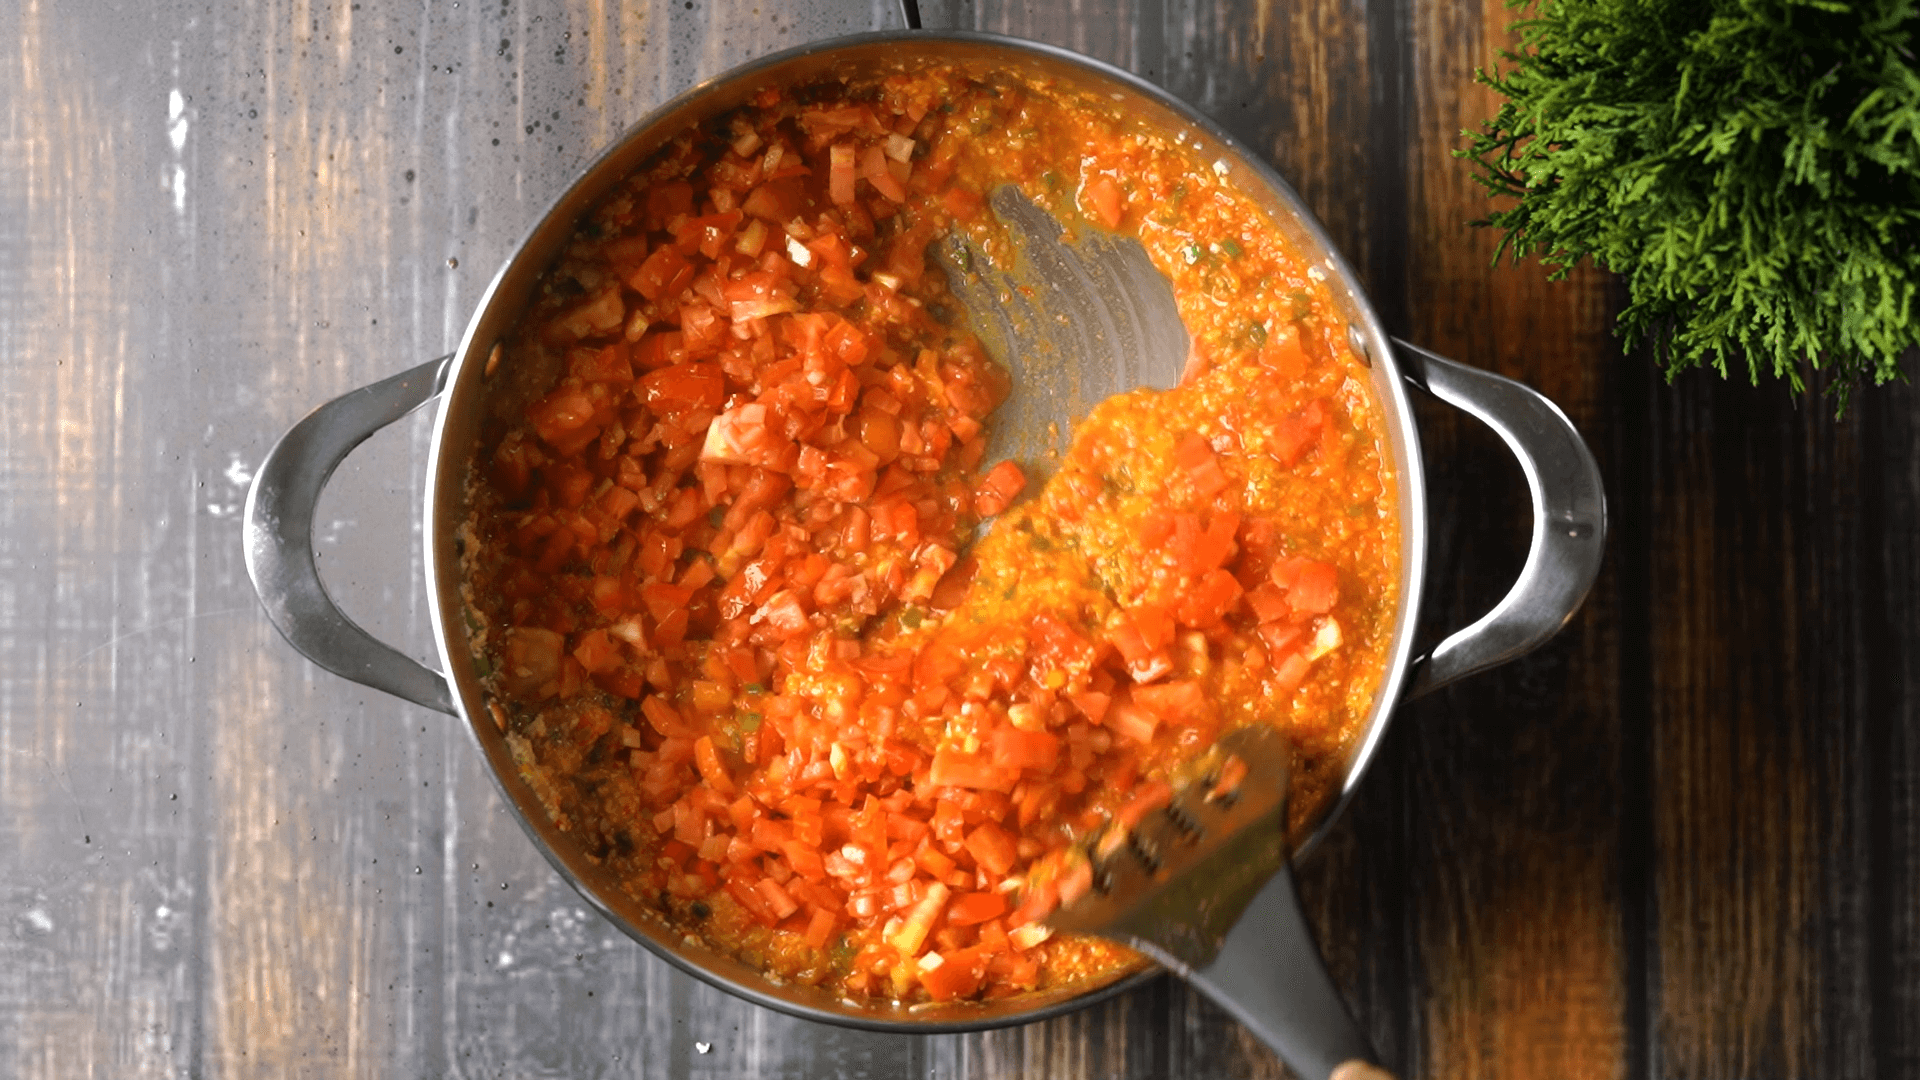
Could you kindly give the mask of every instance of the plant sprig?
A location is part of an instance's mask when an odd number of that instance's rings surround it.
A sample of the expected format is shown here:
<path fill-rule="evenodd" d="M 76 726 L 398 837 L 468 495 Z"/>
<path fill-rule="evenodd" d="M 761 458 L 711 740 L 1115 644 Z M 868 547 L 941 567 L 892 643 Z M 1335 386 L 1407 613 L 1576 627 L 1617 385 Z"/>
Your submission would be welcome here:
<path fill-rule="evenodd" d="M 1531 16 L 1516 23 L 1519 49 L 1502 53 L 1509 70 L 1477 73 L 1506 100 L 1459 155 L 1476 163 L 1476 179 L 1505 204 L 1479 223 L 1505 230 L 1495 257 L 1537 255 L 1559 279 L 1583 258 L 1626 277 L 1630 299 L 1617 324 L 1629 348 L 1649 344 L 1668 377 L 1707 364 L 1723 374 L 1742 363 L 1755 384 L 1766 370 L 1802 391 L 1808 370 L 1828 370 L 1840 409 L 1854 383 L 1901 378 L 1901 354 L 1920 345 L 1920 75 L 1915 66 L 1916 0 L 1540 0 Z"/>

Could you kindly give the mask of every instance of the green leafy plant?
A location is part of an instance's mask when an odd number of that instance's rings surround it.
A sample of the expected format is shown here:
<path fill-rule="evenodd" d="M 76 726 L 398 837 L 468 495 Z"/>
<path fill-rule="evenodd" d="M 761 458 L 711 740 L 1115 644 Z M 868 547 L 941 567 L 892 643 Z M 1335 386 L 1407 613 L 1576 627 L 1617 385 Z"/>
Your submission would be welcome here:
<path fill-rule="evenodd" d="M 1496 257 L 1537 255 L 1560 278 L 1583 258 L 1626 277 L 1630 298 L 1617 326 L 1630 349 L 1646 343 L 1669 376 L 1706 364 L 1724 374 L 1742 362 L 1756 384 L 1765 369 L 1801 390 L 1808 370 L 1829 370 L 1841 409 L 1851 385 L 1900 378 L 1902 353 L 1920 344 L 1920 76 L 1915 65 L 1916 0 L 1538 0 L 1534 10 L 1516 24 L 1520 47 L 1503 55 L 1509 70 L 1478 74 L 1506 100 L 1460 154 L 1475 163 L 1477 178 L 1502 205 L 1480 223 L 1505 230 Z"/>

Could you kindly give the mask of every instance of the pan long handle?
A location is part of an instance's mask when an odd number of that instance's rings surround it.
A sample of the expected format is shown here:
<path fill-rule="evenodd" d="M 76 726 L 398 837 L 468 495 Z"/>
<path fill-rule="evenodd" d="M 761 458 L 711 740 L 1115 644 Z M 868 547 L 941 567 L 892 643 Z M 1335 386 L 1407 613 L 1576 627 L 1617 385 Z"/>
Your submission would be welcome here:
<path fill-rule="evenodd" d="M 1396 338 L 1394 344 L 1408 382 L 1475 417 L 1498 433 L 1521 465 L 1530 493 L 1534 519 L 1530 547 L 1520 575 L 1506 596 L 1480 619 L 1451 635 L 1413 665 L 1405 697 L 1410 700 L 1467 676 L 1512 660 L 1540 645 L 1557 633 L 1580 607 L 1598 572 L 1604 551 L 1606 524 L 1605 500 L 1599 468 L 1587 446 L 1563 412 L 1543 395 L 1513 380 L 1449 360 Z"/>
<path fill-rule="evenodd" d="M 313 548 L 313 514 L 321 492 L 339 463 L 366 438 L 440 394 L 452 357 L 437 359 L 327 402 L 298 423 L 271 449 L 250 487 L 245 509 L 244 542 L 246 567 L 270 619 L 293 647 L 324 668 L 349 679 L 442 712 L 455 713 L 447 679 L 371 635 L 346 615 L 328 594 L 320 578 Z"/>
<path fill-rule="evenodd" d="M 1326 970 L 1297 899 L 1290 869 L 1283 864 L 1252 901 L 1223 941 L 1219 954 L 1207 965 L 1184 971 L 1189 982 L 1219 1004 L 1282 1057 L 1293 1071 L 1307 1080 L 1390 1080 L 1392 1076 L 1371 1063 L 1379 1059 L 1353 1019 Z"/>

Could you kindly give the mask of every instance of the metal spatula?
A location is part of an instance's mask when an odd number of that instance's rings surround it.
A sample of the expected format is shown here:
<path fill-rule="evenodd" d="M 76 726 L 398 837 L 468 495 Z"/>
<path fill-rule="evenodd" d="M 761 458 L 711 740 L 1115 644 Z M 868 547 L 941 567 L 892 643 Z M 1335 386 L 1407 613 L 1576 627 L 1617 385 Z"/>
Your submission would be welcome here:
<path fill-rule="evenodd" d="M 1327 974 L 1298 903 L 1289 868 L 1284 818 L 1291 757 L 1285 739 L 1269 726 L 1256 725 L 1231 732 L 1180 772 L 1172 801 L 1128 830 L 1113 824 L 1089 837 L 1082 850 L 1092 869 L 1093 887 L 1048 920 L 1055 930 L 1109 936 L 1147 954 L 1204 992 L 1262 1039 L 1306 1080 L 1358 1080 L 1386 1075 L 1370 1064 L 1376 1058 Z"/>

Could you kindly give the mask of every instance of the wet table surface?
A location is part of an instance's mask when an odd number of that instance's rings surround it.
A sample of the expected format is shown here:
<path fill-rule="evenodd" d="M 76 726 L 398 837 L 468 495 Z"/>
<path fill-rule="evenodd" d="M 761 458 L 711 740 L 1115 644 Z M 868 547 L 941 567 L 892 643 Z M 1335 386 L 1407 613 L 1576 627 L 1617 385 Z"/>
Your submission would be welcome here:
<path fill-rule="evenodd" d="M 1279 1075 L 1281 1066 L 1219 1011 L 1168 980 L 1048 1024 L 967 1036 L 903 1037 L 823 1027 L 744 1004 L 672 970 L 593 915 L 525 840 L 454 722 L 318 671 L 281 642 L 256 603 L 240 556 L 240 510 L 253 470 L 276 436 L 316 404 L 451 349 L 491 272 L 574 173 L 633 120 L 694 82 L 761 53 L 840 33 L 902 25 L 892 3 L 748 0 L 413 3 L 14 0 L 0 14 L 0 618 L 0 1077 L 312 1076 L 1198 1077 Z M 1452 147 L 1494 104 L 1470 77 L 1505 42 L 1503 6 L 1430 0 L 1233 2 L 926 0 L 925 24 L 985 29 L 1064 45 L 1139 72 L 1208 112 L 1287 174 L 1362 274 L 1391 330 L 1443 353 L 1526 380 L 1560 402 L 1591 442 L 1606 474 L 1614 528 L 1606 567 L 1586 609 L 1548 649 L 1401 710 L 1374 773 L 1301 884 L 1334 974 L 1389 1063 L 1407 1077 L 1886 1077 L 1920 1075 L 1920 677 L 1920 440 L 1911 388 L 1869 393 L 1843 421 L 1821 402 L 1692 376 L 1670 387 L 1609 335 L 1619 287 L 1598 273 L 1549 284 L 1535 267 L 1489 267 L 1492 239 L 1466 226 L 1483 208 Z M 419 657 L 431 656 L 417 527 L 430 421 L 421 415 L 376 435 L 341 471 L 319 507 L 317 541 L 328 583 L 351 614 Z M 1516 572 L 1527 527 L 1522 477 L 1489 435 L 1440 408 L 1422 408 L 1434 503 L 1432 633 L 1470 621 Z"/>

